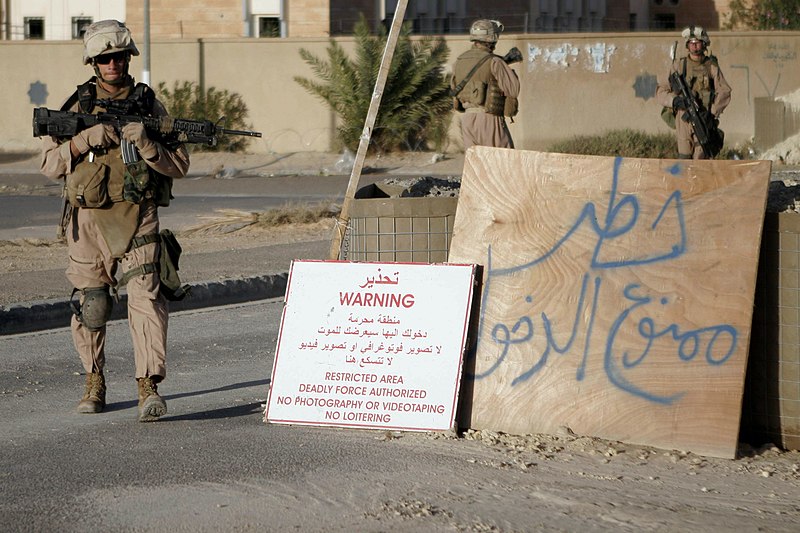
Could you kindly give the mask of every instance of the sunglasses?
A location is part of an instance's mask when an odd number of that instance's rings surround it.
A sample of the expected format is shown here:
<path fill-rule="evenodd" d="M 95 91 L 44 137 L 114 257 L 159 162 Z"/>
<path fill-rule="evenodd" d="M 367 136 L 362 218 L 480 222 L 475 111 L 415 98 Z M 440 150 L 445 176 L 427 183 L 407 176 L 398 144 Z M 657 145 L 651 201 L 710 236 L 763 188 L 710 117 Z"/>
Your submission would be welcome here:
<path fill-rule="evenodd" d="M 128 52 L 123 51 L 110 54 L 105 54 L 97 56 L 94 59 L 95 63 L 102 65 L 106 65 L 111 63 L 111 61 L 115 61 L 117 63 L 121 63 L 128 60 Z"/>

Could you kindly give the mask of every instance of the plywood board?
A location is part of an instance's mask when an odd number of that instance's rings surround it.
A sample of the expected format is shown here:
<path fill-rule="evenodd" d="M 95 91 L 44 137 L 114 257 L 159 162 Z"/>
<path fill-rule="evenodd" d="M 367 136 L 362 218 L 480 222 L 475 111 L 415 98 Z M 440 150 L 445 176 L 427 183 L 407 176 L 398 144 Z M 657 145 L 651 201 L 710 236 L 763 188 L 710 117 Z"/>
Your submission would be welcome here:
<path fill-rule="evenodd" d="M 477 147 L 467 152 L 449 261 L 483 265 L 481 299 L 465 369 L 461 426 L 520 434 L 556 432 L 563 425 L 580 434 L 722 457 L 735 457 L 759 248 L 771 163 L 763 161 L 684 161 L 594 157 Z"/>

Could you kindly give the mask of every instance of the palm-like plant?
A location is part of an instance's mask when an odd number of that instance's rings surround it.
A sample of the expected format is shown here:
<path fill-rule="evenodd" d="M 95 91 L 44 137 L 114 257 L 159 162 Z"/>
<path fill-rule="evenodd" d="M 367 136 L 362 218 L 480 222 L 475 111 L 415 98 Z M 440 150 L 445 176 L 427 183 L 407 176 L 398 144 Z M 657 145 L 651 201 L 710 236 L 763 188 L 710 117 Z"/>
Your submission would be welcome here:
<path fill-rule="evenodd" d="M 370 149 L 381 152 L 404 150 L 425 150 L 432 144 L 441 152 L 446 141 L 452 102 L 449 94 L 449 79 L 444 75 L 443 66 L 447 61 L 449 50 L 443 38 L 427 36 L 415 41 L 410 40 L 411 27 L 405 23 L 400 32 L 370 141 Z M 354 28 L 357 55 L 352 61 L 334 39 L 329 43 L 327 62 L 315 56 L 305 49 L 300 49 L 300 55 L 311 67 L 319 81 L 297 76 L 294 80 L 307 90 L 324 100 L 341 119 L 337 130 L 339 139 L 343 146 L 352 149 L 357 147 L 362 133 L 387 40 L 387 30 L 381 26 L 377 36 L 371 35 L 366 19 L 362 15 Z"/>

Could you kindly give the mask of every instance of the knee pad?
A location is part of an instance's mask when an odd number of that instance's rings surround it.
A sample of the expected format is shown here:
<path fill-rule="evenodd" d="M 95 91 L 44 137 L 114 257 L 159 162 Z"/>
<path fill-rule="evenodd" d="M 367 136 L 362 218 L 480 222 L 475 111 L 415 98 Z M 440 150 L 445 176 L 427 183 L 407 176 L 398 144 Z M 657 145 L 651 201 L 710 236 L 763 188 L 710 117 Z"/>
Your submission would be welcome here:
<path fill-rule="evenodd" d="M 76 304 L 73 300 L 72 304 L 73 310 L 79 322 L 92 331 L 103 329 L 110 318 L 113 307 L 113 301 L 109 291 L 109 287 L 105 285 L 101 287 L 93 287 L 80 290 L 76 289 L 73 292 L 73 297 L 76 291 L 82 294 L 82 303 Z"/>

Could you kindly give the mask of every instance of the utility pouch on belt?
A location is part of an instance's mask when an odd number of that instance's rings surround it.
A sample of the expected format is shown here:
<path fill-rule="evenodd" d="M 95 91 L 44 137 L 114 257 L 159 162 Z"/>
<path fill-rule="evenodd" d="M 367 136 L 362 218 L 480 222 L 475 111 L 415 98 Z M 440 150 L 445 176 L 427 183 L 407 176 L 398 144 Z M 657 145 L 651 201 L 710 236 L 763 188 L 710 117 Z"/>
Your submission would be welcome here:
<path fill-rule="evenodd" d="M 125 167 L 123 185 L 123 199 L 131 203 L 138 205 L 146 198 L 150 188 L 150 173 L 147 164 L 141 159 L 133 163 L 126 164 Z"/>
<path fill-rule="evenodd" d="M 108 191 L 109 166 L 93 161 L 85 161 L 76 167 L 75 172 L 68 174 L 65 181 L 65 193 L 69 202 L 73 207 L 90 208 L 100 208 L 111 202 Z"/>
<path fill-rule="evenodd" d="M 512 118 L 518 114 L 518 99 L 515 97 L 508 97 L 508 95 L 505 99 L 504 110 L 504 116 L 510 117 Z"/>
<path fill-rule="evenodd" d="M 675 114 L 674 110 L 670 107 L 662 107 L 660 115 L 663 121 L 672 129 L 676 129 L 675 118 Z"/>
<path fill-rule="evenodd" d="M 178 272 L 180 256 L 183 250 L 172 231 L 166 229 L 157 234 L 152 234 L 134 238 L 131 244 L 131 248 L 136 248 L 154 242 L 160 242 L 159 258 L 157 262 L 144 264 L 125 272 L 119 285 L 125 285 L 131 279 L 136 276 L 157 272 L 160 280 L 160 293 L 169 301 L 180 301 L 186 297 L 191 287 L 187 284 L 182 286 Z"/>

